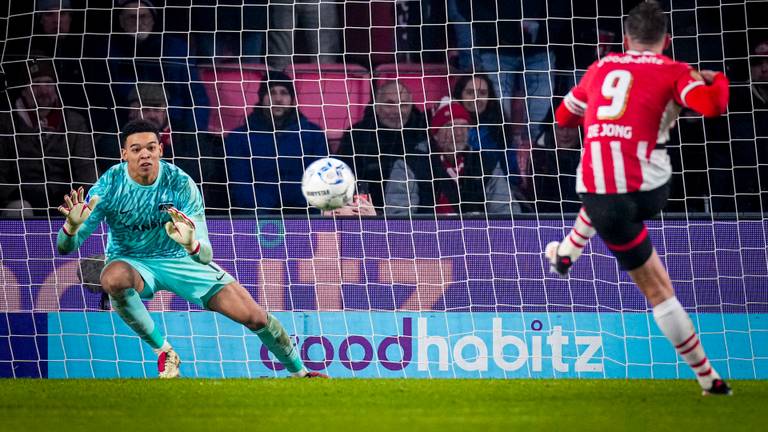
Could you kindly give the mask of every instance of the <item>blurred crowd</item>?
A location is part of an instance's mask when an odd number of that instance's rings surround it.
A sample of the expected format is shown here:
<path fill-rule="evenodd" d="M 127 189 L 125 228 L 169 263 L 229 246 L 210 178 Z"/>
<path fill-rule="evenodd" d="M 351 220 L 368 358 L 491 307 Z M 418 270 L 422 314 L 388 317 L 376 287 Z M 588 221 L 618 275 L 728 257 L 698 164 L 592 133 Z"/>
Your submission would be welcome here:
<path fill-rule="evenodd" d="M 201 185 L 208 211 L 213 214 L 306 214 L 310 212 L 299 188 L 304 167 L 322 156 L 339 157 L 352 167 L 371 214 L 402 216 L 421 214 L 515 214 L 578 211 L 579 203 L 574 184 L 581 142 L 578 130 L 556 129 L 552 110 L 593 61 L 612 51 L 622 51 L 621 16 L 638 1 L 503 0 L 399 0 L 395 2 L 315 0 L 119 0 L 100 8 L 84 0 L 11 1 L 1 59 L 3 89 L 0 105 L 0 216 L 53 215 L 64 194 L 74 187 L 93 184 L 98 176 L 120 160 L 119 126 L 139 116 L 157 123 L 166 158 L 184 169 Z M 674 39 L 669 55 L 703 69 L 724 70 L 732 82 L 729 116 L 705 120 L 685 110 L 668 149 L 675 168 L 669 212 L 763 212 L 768 200 L 768 90 L 768 30 L 753 20 L 768 14 L 765 2 L 696 8 L 695 0 L 661 2 L 670 13 Z M 337 137 L 311 118 L 299 101 L 293 69 L 299 64 L 316 64 L 319 72 L 357 64 L 370 75 L 364 111 Z M 261 79 L 240 126 L 223 130 L 211 127 L 219 118 L 219 102 L 201 72 L 233 67 L 258 71 Z M 376 76 L 381 65 L 442 66 L 451 87 L 432 104 L 397 75 Z"/>

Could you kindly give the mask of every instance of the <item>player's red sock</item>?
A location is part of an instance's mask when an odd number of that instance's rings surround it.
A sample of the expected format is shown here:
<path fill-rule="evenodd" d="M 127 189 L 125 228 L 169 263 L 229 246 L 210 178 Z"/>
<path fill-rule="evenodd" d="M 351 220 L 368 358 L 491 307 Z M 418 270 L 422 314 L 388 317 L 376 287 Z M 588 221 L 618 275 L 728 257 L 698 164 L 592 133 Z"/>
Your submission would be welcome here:
<path fill-rule="evenodd" d="M 560 244 L 558 248 L 557 254 L 561 256 L 569 256 L 574 263 L 581 255 L 584 247 L 587 243 L 596 233 L 596 232 L 583 206 L 582 207 L 569 234 Z"/>
<path fill-rule="evenodd" d="M 703 389 L 710 389 L 713 380 L 721 378 L 710 363 L 706 355 L 690 318 L 676 297 L 673 296 L 654 307 L 653 311 L 654 319 L 663 333 L 695 373 L 698 381 Z"/>

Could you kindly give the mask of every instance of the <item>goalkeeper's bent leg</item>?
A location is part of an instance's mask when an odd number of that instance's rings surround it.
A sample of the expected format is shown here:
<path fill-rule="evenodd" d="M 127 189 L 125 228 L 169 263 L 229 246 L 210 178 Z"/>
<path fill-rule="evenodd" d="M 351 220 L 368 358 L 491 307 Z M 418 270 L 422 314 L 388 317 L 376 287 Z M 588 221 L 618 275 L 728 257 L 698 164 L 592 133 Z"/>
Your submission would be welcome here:
<path fill-rule="evenodd" d="M 302 376 L 306 374 L 306 370 L 297 350 L 290 337 L 280 322 L 271 315 L 268 315 L 267 324 L 254 332 L 264 344 L 286 368 L 291 374 Z"/>
<path fill-rule="evenodd" d="M 111 305 L 114 309 L 128 326 L 143 340 L 152 347 L 155 352 L 159 354 L 162 351 L 167 351 L 171 349 L 170 345 L 160 333 L 135 289 L 131 288 L 110 294 Z"/>
<path fill-rule="evenodd" d="M 140 298 L 136 288 L 141 289 L 143 281 L 141 276 L 136 269 L 126 262 L 118 260 L 107 264 L 101 274 L 101 284 L 105 292 L 109 293 L 110 301 L 114 309 L 128 326 L 158 354 L 172 350 L 171 345 L 163 338 Z"/>
<path fill-rule="evenodd" d="M 299 355 L 298 350 L 283 326 L 277 319 L 269 314 L 256 302 L 242 285 L 235 281 L 226 285 L 210 298 L 205 306 L 207 309 L 221 313 L 234 321 L 243 325 L 258 336 L 262 342 L 275 356 L 279 362 L 283 364 L 290 373 L 297 376 L 305 376 L 307 371 Z"/>

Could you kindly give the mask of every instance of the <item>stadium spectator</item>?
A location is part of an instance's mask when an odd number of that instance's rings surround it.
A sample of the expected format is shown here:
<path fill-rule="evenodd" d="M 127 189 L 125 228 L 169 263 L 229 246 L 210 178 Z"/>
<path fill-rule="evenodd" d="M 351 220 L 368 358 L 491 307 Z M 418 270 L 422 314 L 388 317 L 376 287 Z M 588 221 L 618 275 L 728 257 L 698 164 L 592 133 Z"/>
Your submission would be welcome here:
<path fill-rule="evenodd" d="M 36 4 L 35 23 L 32 41 L 32 50 L 38 49 L 48 57 L 62 57 L 76 58 L 80 57 L 82 42 L 71 34 L 73 19 L 70 0 L 37 0 Z"/>
<path fill-rule="evenodd" d="M 509 186 L 501 166 L 500 158 L 494 153 L 474 151 L 469 148 L 468 140 L 471 118 L 469 112 L 459 103 L 454 102 L 444 105 L 435 112 L 430 125 L 430 139 L 417 147 L 420 153 L 409 154 L 395 162 L 385 184 L 385 213 L 392 216 L 419 213 L 453 214 L 462 213 L 484 213 L 509 215 L 511 211 L 519 211 L 519 205 L 512 200 Z"/>
<path fill-rule="evenodd" d="M 38 0 L 36 4 L 35 23 L 30 49 L 30 57 L 53 58 L 56 69 L 59 93 L 63 104 L 66 106 L 89 107 L 83 85 L 83 72 L 80 60 L 83 47 L 82 24 L 81 12 L 76 14 L 69 0 Z M 76 25 L 80 31 L 74 30 Z"/>
<path fill-rule="evenodd" d="M 307 213 L 307 205 L 300 188 L 303 171 L 312 162 L 327 155 L 327 142 L 324 132 L 300 113 L 296 106 L 296 94 L 293 82 L 283 72 L 269 71 L 268 80 L 263 83 L 259 92 L 259 103 L 244 125 L 228 134 L 225 140 L 226 160 L 232 211 L 252 213 L 253 208 L 260 214 L 279 213 Z"/>
<path fill-rule="evenodd" d="M 111 86 L 118 106 L 128 106 L 127 100 L 133 87 L 132 83 L 143 82 L 153 82 L 164 83 L 169 103 L 169 121 L 175 130 L 192 132 L 205 129 L 208 123 L 207 96 L 198 76 L 198 72 L 190 55 L 188 40 L 184 40 L 178 33 L 171 34 L 163 32 L 159 10 L 150 0 L 118 0 L 116 9 L 119 32 L 111 35 L 109 50 L 109 69 Z"/>
<path fill-rule="evenodd" d="M 455 34 L 455 47 L 459 52 L 459 67 L 464 70 L 486 72 L 493 83 L 494 92 L 500 96 L 505 121 L 521 125 L 526 123 L 530 129 L 523 136 L 530 134 L 530 141 L 535 142 L 542 132 L 543 120 L 551 109 L 552 86 L 549 71 L 554 68 L 554 55 L 548 48 L 549 33 L 553 30 L 549 27 L 558 25 L 556 20 L 548 20 L 547 8 L 563 8 L 558 2 L 542 2 L 535 0 L 511 1 L 487 0 L 448 0 L 448 16 Z"/>
<path fill-rule="evenodd" d="M 405 154 L 415 152 L 418 145 L 427 140 L 427 127 L 425 115 L 414 107 L 412 94 L 405 86 L 393 80 L 389 80 L 374 89 L 374 104 L 366 109 L 364 117 L 343 135 L 337 155 L 352 168 L 356 175 L 360 192 L 369 194 L 374 207 L 380 210 L 384 206 L 383 175 L 390 172 L 393 162 L 402 158 Z"/>
<path fill-rule="evenodd" d="M 469 113 L 472 120 L 471 124 L 478 126 L 469 130 L 468 139 L 470 147 L 474 150 L 497 152 L 502 163 L 502 169 L 509 177 L 512 193 L 516 196 L 522 196 L 519 191 L 520 179 L 518 165 L 521 158 L 523 163 L 527 163 L 528 151 L 521 151 L 516 145 L 520 141 L 506 140 L 501 109 L 498 98 L 494 92 L 492 83 L 489 77 L 483 74 L 462 75 L 456 82 L 452 91 L 452 99 L 460 102 Z"/>
<path fill-rule="evenodd" d="M 502 116 L 498 100 L 493 90 L 493 85 L 487 75 L 479 74 L 475 75 L 462 75 L 455 83 L 452 94 L 453 100 L 460 102 L 470 115 L 473 124 L 479 126 L 471 130 L 468 138 L 470 147 L 475 150 L 483 149 L 494 150 L 504 149 L 504 137 Z"/>
<path fill-rule="evenodd" d="M 209 62 L 214 57 L 229 60 L 253 63 L 264 63 L 265 43 L 268 24 L 267 6 L 270 0 L 245 0 L 242 5 L 236 4 L 221 4 L 216 0 L 194 0 L 192 9 L 178 8 L 178 18 L 183 21 L 190 14 L 196 56 L 206 58 Z M 172 14 L 177 11 L 166 9 L 166 14 Z M 210 19 L 213 15 L 217 19 Z"/>
<path fill-rule="evenodd" d="M 9 77 L 12 83 L 21 87 L 20 93 L 13 101 L 14 111 L 0 113 L 0 208 L 18 207 L 21 200 L 25 209 L 31 207 L 36 215 L 55 214 L 61 198 L 73 188 L 83 185 L 91 185 L 96 179 L 93 144 L 87 119 L 76 110 L 62 107 L 56 84 L 54 66 L 52 60 L 31 60 L 24 66 L 24 70 Z"/>
<path fill-rule="evenodd" d="M 398 53 L 397 61 L 435 63 L 445 64 L 447 57 L 448 33 L 446 27 L 446 9 L 445 0 L 400 0 L 395 2 L 395 9 L 394 13 L 396 34 L 395 46 Z"/>
<path fill-rule="evenodd" d="M 342 52 L 342 35 L 337 0 L 304 0 L 297 2 L 293 0 L 271 0 L 269 10 L 268 53 L 268 64 L 275 69 L 281 69 L 295 61 L 294 54 L 318 56 L 311 62 L 328 63 L 334 63 Z"/>
<path fill-rule="evenodd" d="M 768 196 L 765 192 L 764 182 L 765 170 L 762 165 L 768 142 L 768 39 L 760 38 L 766 34 L 755 33 L 749 37 L 757 42 L 750 54 L 748 76 L 744 77 L 749 82 L 748 86 L 734 85 L 731 90 L 728 119 L 722 118 L 707 120 L 710 124 L 706 131 L 697 124 L 699 134 L 697 138 L 704 142 L 706 136 L 708 151 L 704 156 L 703 165 L 708 167 L 707 180 L 697 183 L 688 179 L 687 183 L 695 184 L 700 194 L 710 200 L 712 212 L 761 212 L 768 202 Z M 687 197 L 691 195 L 691 187 L 684 191 Z M 689 178 L 697 173 L 687 173 L 683 174 Z M 738 80 L 738 74 L 732 81 Z M 734 73 L 741 72 L 737 68 Z M 719 122 L 716 128 L 714 122 Z"/>
<path fill-rule="evenodd" d="M 765 39 L 754 48 L 754 54 L 751 58 L 751 85 L 753 106 L 755 119 L 754 122 L 758 139 L 765 140 L 768 136 L 768 39 Z"/>
<path fill-rule="evenodd" d="M 751 85 L 753 104 L 754 109 L 759 109 L 763 110 L 768 109 L 768 40 L 758 44 L 754 50 L 754 54 L 751 58 Z"/>
<path fill-rule="evenodd" d="M 160 140 L 164 148 L 164 157 L 170 157 L 169 148 L 171 139 L 167 111 L 167 103 L 162 85 L 157 83 L 140 83 L 134 87 L 127 99 L 128 108 L 126 117 L 128 122 L 142 118 L 155 124 L 160 132 Z M 121 145 L 117 134 L 102 134 L 96 141 L 97 163 L 99 174 L 103 174 L 107 169 L 119 161 L 121 157 Z"/>

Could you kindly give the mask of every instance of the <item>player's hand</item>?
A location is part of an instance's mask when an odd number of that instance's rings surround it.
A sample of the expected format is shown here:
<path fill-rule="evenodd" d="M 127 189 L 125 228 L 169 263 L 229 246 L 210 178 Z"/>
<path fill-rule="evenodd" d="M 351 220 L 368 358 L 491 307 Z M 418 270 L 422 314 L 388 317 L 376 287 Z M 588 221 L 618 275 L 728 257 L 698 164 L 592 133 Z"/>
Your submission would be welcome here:
<path fill-rule="evenodd" d="M 365 194 L 358 194 L 354 196 L 353 202 L 348 205 L 338 209 L 329 211 L 324 211 L 322 215 L 327 216 L 375 216 L 376 214 L 375 208 Z"/>
<path fill-rule="evenodd" d="M 85 193 L 82 186 L 76 190 L 72 190 L 69 195 L 64 195 L 64 204 L 57 208 L 66 218 L 63 228 L 66 234 L 71 236 L 74 235 L 79 228 L 91 214 L 101 198 L 95 195 L 86 204 L 85 199 Z"/>
<path fill-rule="evenodd" d="M 166 232 L 169 237 L 186 249 L 188 253 L 192 254 L 197 250 L 199 243 L 195 238 L 195 224 L 191 219 L 182 212 L 172 206 L 167 211 L 171 218 L 171 221 L 166 222 L 165 227 Z"/>
<path fill-rule="evenodd" d="M 705 84 L 710 85 L 712 84 L 716 75 L 721 72 L 719 72 L 710 70 L 701 70 L 699 72 L 704 80 Z"/>

